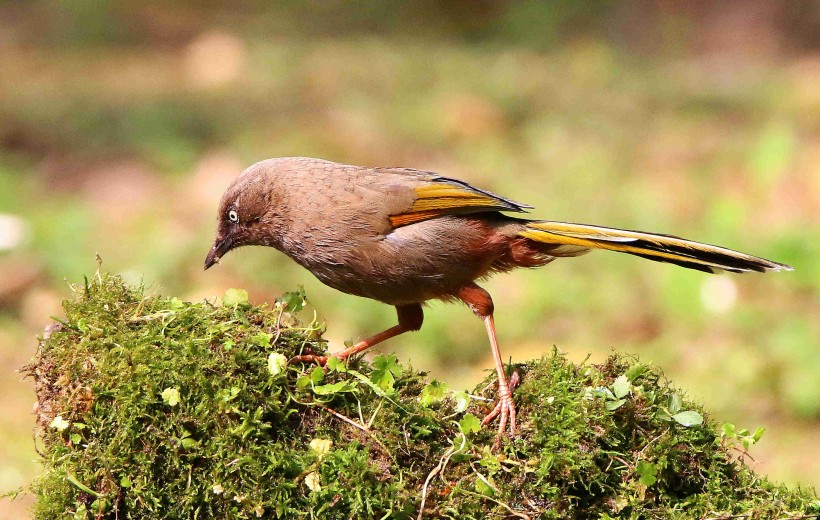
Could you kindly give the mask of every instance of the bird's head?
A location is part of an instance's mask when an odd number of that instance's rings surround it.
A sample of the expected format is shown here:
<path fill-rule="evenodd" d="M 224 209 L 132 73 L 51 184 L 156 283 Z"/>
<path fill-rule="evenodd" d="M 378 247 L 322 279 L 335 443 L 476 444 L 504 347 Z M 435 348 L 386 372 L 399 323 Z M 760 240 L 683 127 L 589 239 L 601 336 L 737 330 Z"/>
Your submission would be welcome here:
<path fill-rule="evenodd" d="M 206 270 L 215 264 L 231 250 L 246 245 L 274 245 L 279 220 L 276 211 L 276 190 L 272 183 L 273 178 L 263 163 L 258 163 L 245 170 L 231 185 L 225 192 L 220 203 L 217 218 L 217 230 L 214 243 L 206 258 L 204 266 Z"/>

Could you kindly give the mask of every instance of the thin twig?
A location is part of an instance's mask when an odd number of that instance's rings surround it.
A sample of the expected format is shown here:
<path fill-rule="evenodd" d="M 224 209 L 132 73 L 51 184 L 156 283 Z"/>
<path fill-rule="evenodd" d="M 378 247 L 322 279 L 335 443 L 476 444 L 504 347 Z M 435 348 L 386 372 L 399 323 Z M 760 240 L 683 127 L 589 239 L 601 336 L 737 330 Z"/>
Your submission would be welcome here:
<path fill-rule="evenodd" d="M 466 437 L 462 433 L 460 436 L 462 443 L 460 447 L 456 450 L 454 444 L 449 448 L 443 457 L 439 460 L 439 464 L 429 473 L 425 481 L 422 492 L 422 499 L 417 520 L 421 520 L 423 516 L 429 484 L 434 477 L 443 471 L 452 456 L 461 451 L 466 446 Z"/>
<path fill-rule="evenodd" d="M 373 433 L 369 428 L 360 424 L 346 416 L 336 411 L 321 403 L 310 403 L 309 406 L 316 406 L 324 410 L 339 419 L 362 431 L 377 443 L 388 455 L 390 452 L 387 448 Z"/>
<path fill-rule="evenodd" d="M 281 327 L 281 322 L 282 316 L 284 312 L 284 306 L 280 303 L 278 303 L 279 311 L 280 311 L 277 317 L 275 328 L 276 334 L 271 344 L 273 345 L 277 345 L 282 332 Z"/>
<path fill-rule="evenodd" d="M 503 507 L 509 511 L 513 516 L 527 520 L 531 520 L 531 518 L 527 513 L 517 512 L 505 503 L 498 500 L 490 496 L 470 491 L 463 489 L 459 489 L 458 492 L 463 493 L 469 495 L 476 496 L 488 500 L 497 504 Z"/>
<path fill-rule="evenodd" d="M 370 435 L 373 435 L 368 428 L 358 423 L 344 415 L 320 403 L 313 403 L 312 405 L 320 408 L 326 411 L 332 415 L 345 422 L 353 426 Z"/>

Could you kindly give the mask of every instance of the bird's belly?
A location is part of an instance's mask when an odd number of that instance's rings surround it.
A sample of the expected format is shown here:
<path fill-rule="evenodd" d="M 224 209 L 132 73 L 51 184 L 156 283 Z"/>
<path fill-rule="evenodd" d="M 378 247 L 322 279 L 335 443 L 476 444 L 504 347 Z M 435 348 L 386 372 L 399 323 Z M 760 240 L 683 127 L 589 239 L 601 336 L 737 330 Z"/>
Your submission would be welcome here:
<path fill-rule="evenodd" d="M 462 222 L 453 222 L 448 218 L 441 218 L 398 229 L 383 239 L 361 244 L 338 256 L 335 262 L 320 262 L 306 267 L 323 283 L 344 292 L 377 300 L 394 305 L 421 302 L 432 299 L 449 297 L 466 284 L 488 274 L 498 254 L 497 248 L 490 247 L 493 241 L 481 236 L 484 228 L 467 226 Z"/>
<path fill-rule="evenodd" d="M 361 270 L 342 267 L 326 268 L 311 271 L 317 278 L 327 285 L 343 292 L 373 299 L 393 305 L 421 302 L 437 298 L 445 298 L 452 294 L 459 288 L 485 274 L 482 269 L 477 269 L 473 266 L 463 264 L 445 269 L 421 269 L 417 266 L 405 264 L 395 264 L 386 269 L 380 269 L 364 275 Z"/>

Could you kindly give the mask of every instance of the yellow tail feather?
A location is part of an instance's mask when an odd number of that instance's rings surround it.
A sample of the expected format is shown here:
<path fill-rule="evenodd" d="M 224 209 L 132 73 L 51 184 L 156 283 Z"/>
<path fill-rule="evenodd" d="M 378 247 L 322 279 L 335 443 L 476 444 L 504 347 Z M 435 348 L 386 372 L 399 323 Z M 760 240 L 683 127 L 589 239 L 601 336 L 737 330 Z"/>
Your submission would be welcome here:
<path fill-rule="evenodd" d="M 657 261 L 670 263 L 706 272 L 713 273 L 724 271 L 736 272 L 793 270 L 790 266 L 717 246 L 695 242 L 674 236 L 571 223 L 548 221 L 530 221 L 518 235 L 540 244 L 546 245 L 545 252 L 555 256 L 575 256 L 583 253 L 590 249 L 603 249 L 626 253 Z"/>

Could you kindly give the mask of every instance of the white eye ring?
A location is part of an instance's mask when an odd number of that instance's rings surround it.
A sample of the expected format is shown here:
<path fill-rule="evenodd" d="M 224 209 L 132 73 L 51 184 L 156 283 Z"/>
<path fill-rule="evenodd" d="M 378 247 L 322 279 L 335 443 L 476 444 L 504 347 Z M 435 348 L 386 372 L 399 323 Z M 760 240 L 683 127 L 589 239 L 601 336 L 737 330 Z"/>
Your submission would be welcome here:
<path fill-rule="evenodd" d="M 235 222 L 235 223 L 239 221 L 238 213 L 234 210 L 230 210 L 228 213 L 228 217 L 230 221 Z"/>

